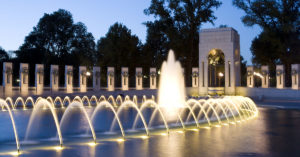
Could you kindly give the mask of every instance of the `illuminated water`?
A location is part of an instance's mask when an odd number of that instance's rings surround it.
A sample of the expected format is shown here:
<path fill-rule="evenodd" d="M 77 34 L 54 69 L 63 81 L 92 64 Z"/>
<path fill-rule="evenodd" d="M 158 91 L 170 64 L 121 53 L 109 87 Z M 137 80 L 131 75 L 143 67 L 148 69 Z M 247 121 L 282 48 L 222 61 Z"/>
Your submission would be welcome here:
<path fill-rule="evenodd" d="M 153 135 L 149 139 L 133 138 L 128 138 L 125 142 L 107 141 L 99 141 L 99 144 L 93 147 L 86 144 L 68 144 L 68 148 L 58 151 L 51 149 L 47 150 L 46 148 L 34 150 L 28 150 L 20 156 L 41 156 L 45 157 L 56 156 L 118 156 L 122 157 L 161 156 L 184 157 L 197 156 L 233 156 L 237 157 L 248 156 L 296 156 L 300 154 L 300 136 L 299 132 L 300 128 L 300 110 L 283 110 L 260 108 L 260 117 L 234 126 L 223 126 L 220 128 L 215 127 L 211 129 L 201 129 L 197 132 L 193 131 L 187 131 L 182 134 L 174 131 L 171 131 L 169 136 Z M 13 133 L 11 128 L 2 126 L 10 126 L 9 118 L 7 114 L 1 114 L 0 141 L 1 139 L 0 148 L 1 153 L 6 149 L 10 149 L 15 147 L 15 143 L 9 139 L 13 139 Z M 24 137 L 26 127 L 29 120 L 30 110 L 24 111 L 15 111 L 15 119 L 17 123 L 19 134 Z M 39 127 L 47 128 L 45 133 L 55 135 L 55 129 L 47 125 L 54 125 L 50 117 L 46 122 Z M 102 121 L 107 128 L 110 126 L 104 122 L 112 118 L 107 118 Z M 80 128 L 88 126 L 75 125 L 74 128 Z M 58 112 L 59 118 L 61 118 L 61 112 Z M 84 120 L 83 116 L 78 120 Z M 87 108 L 89 114 L 91 109 Z M 8 140 L 5 143 L 4 139 Z M 58 142 L 54 141 L 52 144 Z M 75 122 L 71 124 L 77 124 Z"/>
<path fill-rule="evenodd" d="M 134 95 L 132 97 L 128 96 L 107 97 L 101 96 L 82 97 L 76 96 L 73 98 L 68 97 L 62 98 L 58 97 L 54 98 L 50 97 L 44 98 L 40 97 L 35 100 L 30 97 L 24 99 L 18 97 L 15 101 L 10 98 L 4 100 L 0 99 L 1 119 L 4 130 L 0 130 L 3 136 L 0 139 L 2 146 L 0 150 L 0 154 L 23 155 L 41 151 L 47 155 L 48 151 L 57 151 L 55 155 L 51 154 L 48 156 L 60 156 L 64 152 L 75 149 L 76 151 L 69 155 L 92 156 L 97 154 L 98 147 L 112 142 L 124 147 L 128 143 L 141 140 L 150 142 L 151 138 L 157 139 L 157 136 L 167 137 L 167 142 L 159 147 L 159 151 L 164 151 L 171 152 L 178 151 L 176 143 L 181 140 L 172 137 L 182 136 L 178 138 L 194 140 L 198 137 L 185 137 L 190 136 L 190 132 L 200 133 L 204 131 L 212 134 L 211 130 L 225 128 L 225 133 L 228 128 L 233 126 L 234 128 L 256 118 L 259 114 L 255 103 L 250 99 L 246 97 L 236 96 L 230 96 L 211 98 L 206 97 L 194 99 L 186 99 L 183 75 L 182 69 L 179 62 L 175 60 L 174 52 L 170 51 L 167 61 L 163 63 L 161 70 L 160 83 L 158 91 L 158 101 L 156 102 L 154 95 L 148 98 L 144 95 L 141 99 Z M 190 147 L 201 146 L 201 144 L 189 142 L 189 147 L 184 148 L 184 150 Z M 77 154 L 77 151 L 85 151 L 87 145 L 89 153 Z M 126 156 L 126 152 L 121 152 L 118 156 Z M 119 150 L 125 151 L 127 148 L 116 148 Z M 141 150 L 141 148 L 128 148 L 135 150 Z M 164 145 L 175 147 L 170 149 Z M 108 156 L 109 154 L 104 153 L 100 155 Z M 206 138 L 199 138 L 200 142 Z M 185 142 L 182 140 L 179 146 Z M 144 156 L 146 155 L 140 154 L 136 156 Z M 13 116 L 11 109 L 15 112 Z M 160 156 L 158 153 L 153 156 Z M 14 133 L 10 137 L 10 132 Z M 217 136 L 213 138 L 223 138 Z M 9 120 L 11 124 L 7 123 Z"/>
<path fill-rule="evenodd" d="M 161 67 L 161 72 L 158 91 L 158 105 L 164 107 L 161 112 L 165 113 L 165 119 L 168 121 L 173 121 L 177 119 L 178 115 L 178 109 L 183 106 L 184 106 L 186 99 L 185 89 L 184 82 L 184 77 L 181 65 L 179 61 L 176 61 L 174 51 L 170 50 L 166 61 L 164 61 Z"/>

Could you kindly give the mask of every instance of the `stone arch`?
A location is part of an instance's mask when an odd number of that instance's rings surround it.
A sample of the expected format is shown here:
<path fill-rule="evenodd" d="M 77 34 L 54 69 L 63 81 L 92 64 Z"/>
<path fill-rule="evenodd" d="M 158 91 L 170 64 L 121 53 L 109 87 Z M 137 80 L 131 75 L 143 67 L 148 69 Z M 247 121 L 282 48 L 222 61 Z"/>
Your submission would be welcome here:
<path fill-rule="evenodd" d="M 237 31 L 232 28 L 216 28 L 212 29 L 204 29 L 200 30 L 199 37 L 199 95 L 208 95 L 208 59 L 207 57 L 209 52 L 213 49 L 219 49 L 223 51 L 225 58 L 224 64 L 225 66 L 225 84 L 224 91 L 226 95 L 235 95 L 235 86 L 240 86 L 240 48 L 239 35 Z"/>
<path fill-rule="evenodd" d="M 207 54 L 208 64 L 208 83 L 208 87 L 220 87 L 225 85 L 221 85 L 220 77 L 218 76 L 218 72 L 221 72 L 224 76 L 225 72 L 225 68 L 224 70 L 225 62 L 225 55 L 222 49 L 216 48 L 215 49 L 211 49 Z M 224 80 L 225 79 L 222 79 L 222 83 Z"/>

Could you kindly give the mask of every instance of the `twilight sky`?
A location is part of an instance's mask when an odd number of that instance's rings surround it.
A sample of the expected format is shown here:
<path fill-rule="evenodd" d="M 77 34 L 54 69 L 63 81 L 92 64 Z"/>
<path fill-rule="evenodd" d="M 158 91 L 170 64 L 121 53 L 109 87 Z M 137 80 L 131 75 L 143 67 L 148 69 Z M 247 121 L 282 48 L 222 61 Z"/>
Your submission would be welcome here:
<path fill-rule="evenodd" d="M 29 34 L 42 16 L 46 13 L 52 13 L 60 8 L 65 9 L 71 12 L 75 22 L 83 22 L 87 27 L 89 32 L 93 34 L 96 40 L 105 35 L 109 27 L 116 22 L 122 23 L 125 25 L 144 42 L 146 35 L 146 28 L 142 23 L 148 20 L 152 20 L 155 18 L 144 15 L 143 10 L 149 6 L 151 0 L 73 0 L 10 0 L 12 1 L 2 0 L 0 3 L 0 19 L 1 23 L 0 28 L 0 46 L 6 50 L 17 50 L 19 46 L 23 43 L 25 36 Z M 224 3 L 214 12 L 217 19 L 214 25 L 208 23 L 201 26 L 201 28 L 213 28 L 223 24 L 227 25 L 236 29 L 240 33 L 241 54 L 246 59 L 248 64 L 251 64 L 251 55 L 250 48 L 252 39 L 260 33 L 260 28 L 256 26 L 254 27 L 248 27 L 244 26 L 240 19 L 244 14 L 244 12 L 232 6 L 232 0 L 220 0 Z"/>

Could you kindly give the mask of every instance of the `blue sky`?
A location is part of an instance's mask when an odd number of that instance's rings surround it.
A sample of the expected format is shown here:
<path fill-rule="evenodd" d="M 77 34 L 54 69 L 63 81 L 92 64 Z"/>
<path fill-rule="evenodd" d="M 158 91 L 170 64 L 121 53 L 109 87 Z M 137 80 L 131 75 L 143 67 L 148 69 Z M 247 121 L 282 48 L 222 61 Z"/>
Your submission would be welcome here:
<path fill-rule="evenodd" d="M 87 27 L 89 32 L 92 32 L 96 40 L 105 35 L 109 27 L 116 22 L 120 22 L 125 25 L 144 42 L 146 35 L 146 28 L 142 23 L 149 20 L 153 20 L 153 17 L 151 17 L 144 15 L 143 10 L 149 6 L 151 0 L 70 0 L 10 0 L 12 1 L 4 0 L 0 0 L 0 19 L 1 23 L 0 28 L 0 46 L 6 50 L 17 50 L 19 46 L 23 43 L 25 36 L 32 31 L 32 29 L 38 22 L 41 17 L 46 13 L 51 13 L 61 8 L 70 11 L 73 15 L 74 21 L 77 22 L 82 21 Z M 222 0 L 223 4 L 214 12 L 217 19 L 214 26 L 211 24 L 203 24 L 201 28 L 211 28 L 219 26 L 221 24 L 225 24 L 236 29 L 240 33 L 241 53 L 247 61 L 251 65 L 251 53 L 249 49 L 250 48 L 252 39 L 260 33 L 260 28 L 256 26 L 254 27 L 248 27 L 244 26 L 240 19 L 244 14 L 244 12 L 232 6 L 232 0 Z"/>

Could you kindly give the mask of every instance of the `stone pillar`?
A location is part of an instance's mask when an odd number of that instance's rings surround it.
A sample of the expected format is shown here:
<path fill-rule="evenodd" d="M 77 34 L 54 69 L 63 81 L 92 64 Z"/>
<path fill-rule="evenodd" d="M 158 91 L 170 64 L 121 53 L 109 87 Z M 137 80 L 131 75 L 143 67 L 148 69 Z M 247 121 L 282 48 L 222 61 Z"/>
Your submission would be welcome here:
<path fill-rule="evenodd" d="M 108 91 L 114 91 L 115 79 L 114 73 L 115 73 L 114 67 L 108 67 L 107 70 L 107 87 Z"/>
<path fill-rule="evenodd" d="M 11 96 L 12 94 L 12 81 L 13 83 L 12 77 L 13 71 L 12 67 L 12 63 L 8 62 L 4 62 L 3 65 L 3 86 L 4 92 L 6 96 Z"/>
<path fill-rule="evenodd" d="M 248 66 L 247 69 L 247 87 L 253 88 L 254 86 L 254 67 L 252 66 Z"/>
<path fill-rule="evenodd" d="M 73 91 L 73 66 L 70 66 L 66 65 L 65 68 L 65 84 L 66 92 L 68 93 L 72 93 Z"/>
<path fill-rule="evenodd" d="M 59 66 L 57 65 L 51 65 L 50 68 L 50 83 L 51 91 L 58 91 L 59 85 Z"/>
<path fill-rule="evenodd" d="M 284 69 L 284 65 L 276 65 L 276 88 L 277 88 L 281 89 L 285 87 L 285 76 Z"/>
<path fill-rule="evenodd" d="M 157 87 L 157 79 L 156 81 L 157 77 L 156 68 L 150 68 L 150 89 L 156 89 Z"/>
<path fill-rule="evenodd" d="M 100 71 L 100 67 L 95 67 L 97 66 L 93 67 L 93 90 L 95 91 L 99 91 L 100 89 L 101 76 L 99 75 L 101 74 Z"/>
<path fill-rule="evenodd" d="M 24 94 L 28 94 L 28 90 L 29 78 L 29 65 L 26 63 L 20 63 L 20 68 L 19 72 L 20 80 L 19 84 L 20 88 L 20 91 L 22 95 Z"/>
<path fill-rule="evenodd" d="M 197 67 L 193 67 L 195 68 L 192 68 L 192 87 L 199 87 L 199 69 Z"/>
<path fill-rule="evenodd" d="M 300 78 L 299 80 L 300 74 L 300 64 L 292 64 L 292 72 L 291 70 L 292 78 L 291 76 L 292 80 L 292 89 L 294 89 L 299 90 L 300 88 Z"/>
<path fill-rule="evenodd" d="M 142 68 L 136 68 L 136 90 L 142 90 L 143 88 L 143 79 Z"/>
<path fill-rule="evenodd" d="M 203 96 L 208 94 L 208 62 L 206 56 L 204 59 L 202 58 L 199 64 L 199 95 L 202 95 Z"/>
<path fill-rule="evenodd" d="M 267 66 L 261 66 L 261 70 L 263 78 L 261 79 L 262 81 L 262 88 L 269 88 L 270 81 L 269 80 L 269 67 Z"/>
<path fill-rule="evenodd" d="M 36 94 L 41 94 L 43 93 L 44 81 L 44 65 L 42 64 L 36 64 L 35 69 L 35 80 Z"/>
<path fill-rule="evenodd" d="M 121 70 L 121 75 L 122 77 L 121 78 L 122 90 L 128 90 L 129 89 L 128 86 L 129 81 L 127 80 L 129 80 L 129 76 L 128 67 L 122 67 Z"/>
<path fill-rule="evenodd" d="M 225 57 L 225 94 L 228 95 L 235 95 L 235 87 L 240 84 L 238 80 L 237 82 L 237 74 L 239 77 L 239 71 L 235 64 L 239 64 L 239 61 L 235 61 L 234 57 L 227 56 L 227 60 Z M 224 53 L 226 54 L 226 52 Z M 226 55 L 224 56 L 226 57 Z"/>
<path fill-rule="evenodd" d="M 87 66 L 79 66 L 79 84 L 80 92 L 86 92 L 87 88 L 86 89 L 87 85 L 86 85 L 87 83 L 87 77 L 86 72 L 87 74 L 86 67 Z"/>

